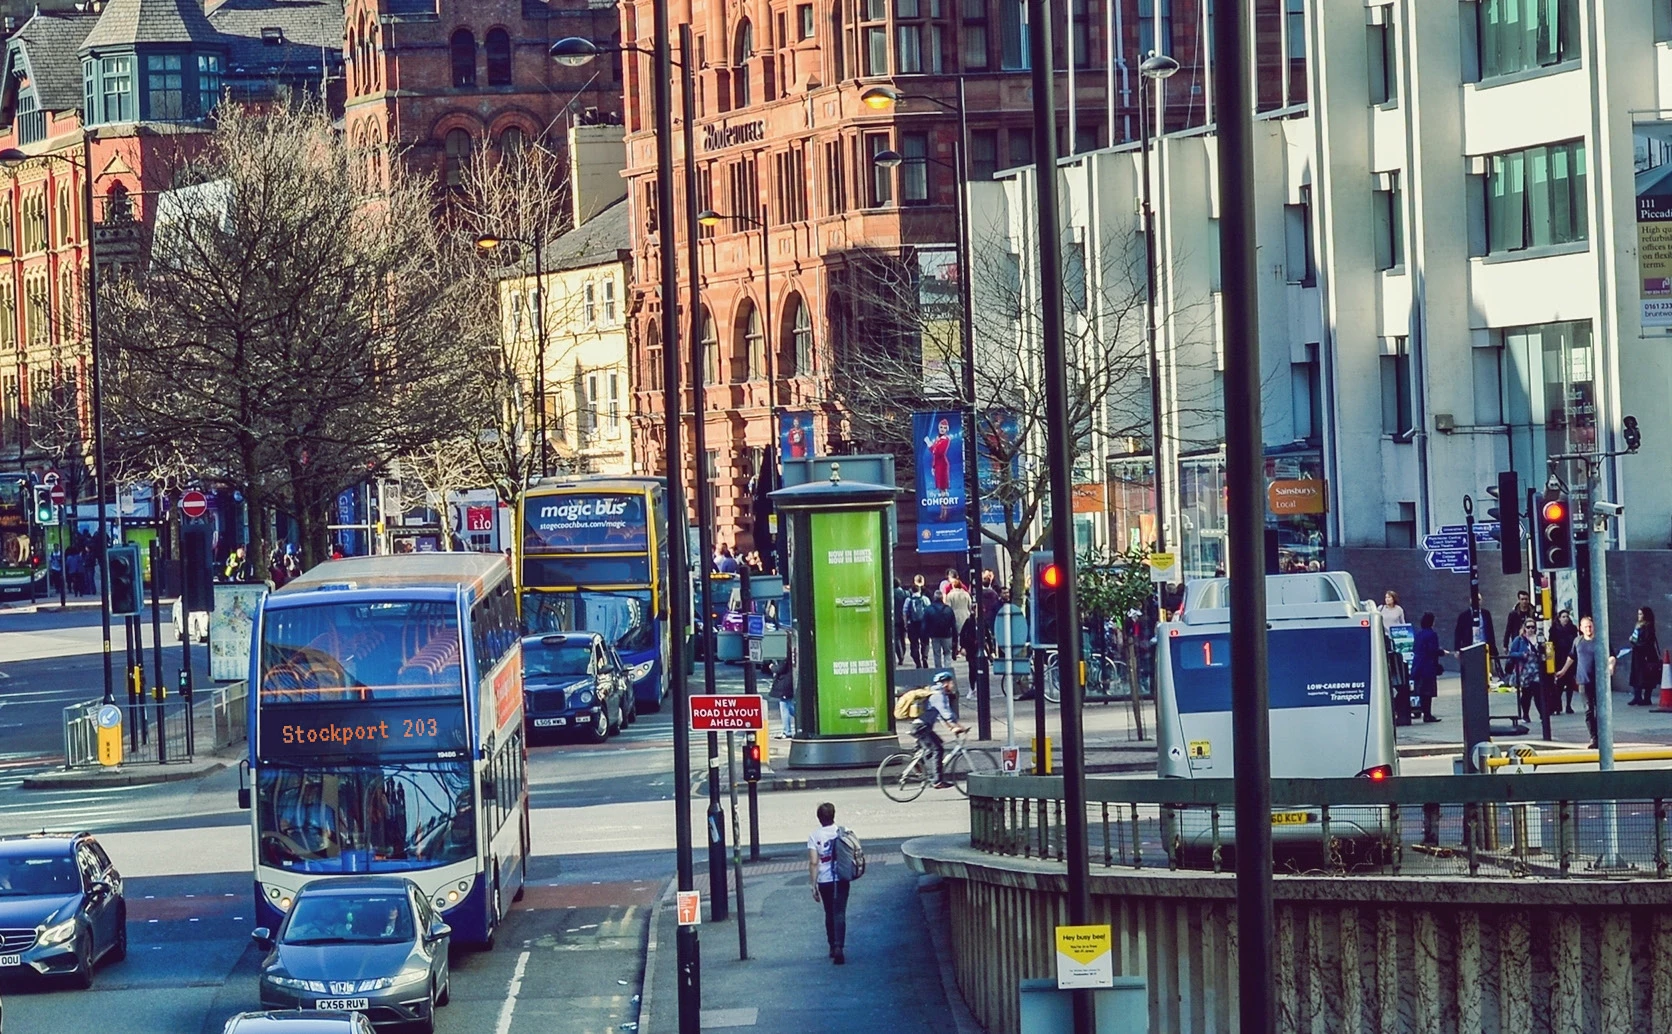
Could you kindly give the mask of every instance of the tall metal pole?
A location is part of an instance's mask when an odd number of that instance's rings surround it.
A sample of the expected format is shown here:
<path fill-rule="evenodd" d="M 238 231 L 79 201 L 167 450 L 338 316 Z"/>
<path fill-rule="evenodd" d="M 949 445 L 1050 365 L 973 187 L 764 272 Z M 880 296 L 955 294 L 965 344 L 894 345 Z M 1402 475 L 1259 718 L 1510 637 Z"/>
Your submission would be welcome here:
<path fill-rule="evenodd" d="M 684 508 L 683 461 L 680 447 L 682 370 L 678 313 L 678 280 L 673 189 L 672 68 L 669 11 L 670 0 L 653 0 L 654 36 L 652 88 L 656 133 L 658 250 L 666 476 L 670 506 Z M 691 783 L 689 721 L 690 703 L 685 661 L 686 637 L 689 620 L 689 565 L 683 522 L 677 522 L 667 541 L 670 575 L 667 606 L 672 632 L 669 638 L 668 672 L 674 688 L 673 736 L 677 889 L 687 892 L 694 890 L 693 840 L 688 794 Z M 700 950 L 696 925 L 679 925 L 676 938 L 678 1030 L 681 1034 L 700 1034 Z M 683 57 L 691 59 L 689 31 L 682 26 Z"/>
<path fill-rule="evenodd" d="M 1065 575 L 1057 597 L 1061 683 L 1060 709 L 1068 924 L 1085 925 L 1090 919 L 1089 862 L 1085 798 L 1081 688 L 1076 674 L 1080 671 L 1080 646 L 1073 535 L 1073 439 L 1068 426 L 1068 383 L 1063 311 L 1061 236 L 1057 184 L 1057 123 L 1052 62 L 1052 21 L 1050 0 L 1028 0 L 1037 192 L 1042 343 L 1047 419 L 1046 449 L 1052 510 L 1050 536 L 1055 559 Z M 1074 1034 L 1092 1034 L 1095 1028 L 1094 1002 L 1088 990 L 1073 990 Z"/>
<path fill-rule="evenodd" d="M 547 432 L 546 350 L 547 299 L 543 277 L 543 241 L 539 233 L 533 235 L 534 265 L 538 305 L 536 315 L 536 341 L 538 352 L 536 364 L 537 400 L 536 426 L 539 439 L 540 471 L 542 477 L 549 476 L 549 444 Z"/>
<path fill-rule="evenodd" d="M 1212 46 L 1218 65 L 1219 195 L 1225 353 L 1224 398 L 1228 503 L 1228 570 L 1230 574 L 1231 656 L 1235 813 L 1240 1031 L 1244 1034 L 1273 1034 L 1276 1027 L 1273 960 L 1275 956 L 1272 887 L 1270 758 L 1267 676 L 1266 607 L 1263 557 L 1264 489 L 1255 241 L 1254 161 L 1249 67 L 1250 4 L 1221 2 L 1214 11 Z"/>
<path fill-rule="evenodd" d="M 1606 517 L 1594 508 L 1600 487 L 1599 457 L 1586 462 L 1587 479 L 1585 514 L 1589 524 L 1587 528 L 1591 613 L 1596 641 L 1599 645 L 1598 669 L 1593 674 L 1593 699 L 1589 704 L 1594 708 L 1599 769 L 1605 772 L 1615 770 L 1615 749 L 1612 710 L 1612 682 L 1608 662 L 1612 655 L 1609 636 L 1606 550 L 1609 531 Z M 1613 801 L 1605 801 L 1603 807 L 1604 845 L 1598 867 L 1602 869 L 1621 868 L 1617 806 Z"/>
<path fill-rule="evenodd" d="M 92 391 L 92 410 L 98 510 L 98 560 L 99 564 L 103 671 L 103 702 L 108 703 L 114 700 L 112 673 L 111 600 L 108 572 L 108 536 L 107 532 L 109 476 L 105 455 L 101 348 L 98 319 L 99 277 L 95 242 L 93 165 L 90 134 L 83 132 L 82 192 L 84 229 L 87 237 L 88 277 L 88 322 Z M 58 156 L 74 168 L 74 160 Z"/>
<path fill-rule="evenodd" d="M 1164 432 L 1162 392 L 1160 381 L 1159 337 L 1156 327 L 1157 310 L 1156 289 L 1156 253 L 1151 192 L 1149 112 L 1145 93 L 1150 78 L 1139 73 L 1139 124 L 1141 143 L 1141 200 L 1145 255 L 1146 302 L 1144 332 L 1146 340 L 1150 388 L 1152 476 L 1155 505 L 1154 549 L 1165 553 L 1167 546 L 1166 524 L 1167 502 L 1162 440 Z"/>
<path fill-rule="evenodd" d="M 975 382 L 975 352 L 973 322 L 972 250 L 970 208 L 970 170 L 968 166 L 968 127 L 965 100 L 965 79 L 958 77 L 958 134 L 954 148 L 954 164 L 957 181 L 957 228 L 958 268 L 961 312 L 962 384 L 964 400 L 964 464 L 968 522 L 967 565 L 972 607 L 968 621 L 977 623 L 967 655 L 970 687 L 976 698 L 978 739 L 991 740 L 991 706 L 988 689 L 988 672 L 980 597 L 982 562 L 982 525 L 979 468 L 979 421 Z"/>
<path fill-rule="evenodd" d="M 772 309 L 770 242 L 770 206 L 763 200 L 759 206 L 759 223 L 762 239 L 763 309 L 765 319 L 763 330 L 766 350 L 764 374 L 768 384 L 767 421 L 767 446 L 763 453 L 763 469 L 757 473 L 757 478 L 765 478 L 767 492 L 777 489 L 776 474 L 776 435 L 777 372 L 776 339 L 773 332 Z M 760 553 L 764 571 L 768 573 L 776 572 L 776 536 L 771 548 Z"/>
<path fill-rule="evenodd" d="M 699 558 L 694 567 L 699 577 L 702 623 L 704 693 L 716 693 L 715 648 L 710 561 L 713 551 L 712 503 L 714 490 L 707 470 L 706 427 L 706 345 L 704 341 L 700 285 L 699 227 L 696 194 L 693 64 L 694 52 L 689 23 L 680 26 L 683 81 L 682 100 L 687 268 L 687 296 L 691 375 L 695 416 L 692 436 L 696 467 L 695 500 L 698 512 Z M 720 802 L 720 761 L 718 733 L 708 733 L 708 786 L 710 803 L 707 814 L 711 917 L 718 922 L 730 914 L 726 880 L 724 810 Z"/>

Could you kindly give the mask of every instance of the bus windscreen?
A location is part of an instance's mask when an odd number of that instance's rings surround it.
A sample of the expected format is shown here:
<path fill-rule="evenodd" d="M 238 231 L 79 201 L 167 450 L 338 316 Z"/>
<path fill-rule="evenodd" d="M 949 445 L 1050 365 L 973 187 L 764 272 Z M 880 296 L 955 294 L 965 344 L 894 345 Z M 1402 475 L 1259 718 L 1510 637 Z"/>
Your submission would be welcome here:
<path fill-rule="evenodd" d="M 1271 630 L 1267 637 L 1268 694 L 1271 709 L 1363 705 L 1369 702 L 1371 671 L 1370 630 L 1363 626 Z M 1175 696 L 1180 713 L 1227 712 L 1231 710 L 1230 636 L 1225 634 L 1171 636 L 1169 643 Z"/>
<path fill-rule="evenodd" d="M 455 603 L 437 600 L 358 600 L 267 609 L 262 626 L 260 696 L 262 703 L 347 701 L 447 697 L 462 699 L 464 685 L 458 616 Z"/>

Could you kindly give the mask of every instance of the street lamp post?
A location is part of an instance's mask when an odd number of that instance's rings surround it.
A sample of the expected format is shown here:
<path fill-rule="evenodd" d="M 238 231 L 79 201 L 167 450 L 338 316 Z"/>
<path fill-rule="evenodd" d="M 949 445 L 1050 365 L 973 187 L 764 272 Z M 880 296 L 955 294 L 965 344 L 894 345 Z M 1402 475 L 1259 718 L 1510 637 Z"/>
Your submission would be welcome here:
<path fill-rule="evenodd" d="M 1150 389 L 1152 474 L 1156 517 L 1154 547 L 1159 553 L 1167 550 L 1168 485 L 1172 479 L 1166 475 L 1162 442 L 1164 433 L 1162 393 L 1160 382 L 1159 336 L 1157 327 L 1156 252 L 1152 205 L 1150 161 L 1151 139 L 1148 103 L 1145 97 L 1145 85 L 1153 80 L 1158 85 L 1157 96 L 1165 96 L 1161 84 L 1180 69 L 1179 63 L 1174 58 L 1151 51 L 1140 64 L 1139 117 L 1142 171 L 1141 200 L 1145 252 L 1146 294 L 1145 335 L 1148 357 Z M 1164 122 L 1157 122 L 1156 136 L 1164 132 Z"/>
<path fill-rule="evenodd" d="M 669 499 L 683 507 L 683 470 L 679 443 L 681 422 L 677 262 L 673 205 L 672 57 L 670 39 L 669 0 L 653 0 L 652 83 L 657 165 L 656 196 L 666 471 Z M 690 566 L 683 534 L 668 535 L 670 591 L 667 608 L 671 627 L 668 667 L 674 682 L 673 734 L 677 889 L 682 892 L 694 891 L 691 820 L 687 796 L 691 782 L 689 738 L 689 687 L 685 675 L 685 630 L 689 624 L 688 587 Z M 679 924 L 676 937 L 678 1031 L 682 1034 L 700 1034 L 700 953 L 696 925 Z M 554 60 L 571 67 L 588 63 L 604 49 L 589 40 L 572 37 L 559 40 L 549 49 Z M 625 47 L 619 49 L 643 54 L 642 49 Z"/>
<path fill-rule="evenodd" d="M 532 240 L 511 236 L 483 234 L 476 239 L 476 248 L 485 253 L 492 252 L 504 243 L 513 243 L 528 248 L 534 255 L 535 296 L 537 300 L 537 310 L 534 314 L 537 355 L 534 374 L 536 399 L 535 430 L 539 443 L 539 464 L 542 477 L 549 475 L 549 447 L 547 434 L 545 373 L 546 361 L 546 298 L 543 274 L 543 248 L 540 234 L 534 234 Z"/>
<path fill-rule="evenodd" d="M 907 99 L 924 99 L 958 115 L 959 129 L 954 144 L 954 161 L 950 165 L 931 156 L 916 159 L 951 169 L 957 182 L 957 259 L 962 317 L 960 321 L 962 390 L 964 398 L 964 469 L 967 499 L 967 564 L 971 586 L 972 611 L 969 620 L 980 622 L 989 619 L 980 612 L 980 575 L 982 568 L 982 528 L 979 472 L 978 413 L 975 386 L 975 361 L 969 201 L 968 132 L 963 76 L 958 77 L 958 100 L 955 105 L 932 95 L 905 95 L 886 85 L 870 86 L 861 92 L 860 101 L 875 111 L 893 110 Z M 983 740 L 991 739 L 991 713 L 985 640 L 979 624 L 968 654 L 970 684 L 977 701 L 977 736 Z M 883 167 L 897 166 L 907 160 L 895 151 L 882 151 L 872 161 Z"/>
<path fill-rule="evenodd" d="M 14 166 L 35 157 L 59 161 L 81 171 L 83 224 L 87 240 L 88 275 L 88 329 L 92 386 L 91 408 L 94 427 L 95 479 L 97 495 L 98 530 L 97 537 L 100 580 L 103 677 L 103 701 L 109 703 L 115 698 L 112 669 L 111 602 L 108 573 L 107 491 L 108 471 L 105 460 L 101 354 L 98 319 L 99 275 L 95 248 L 94 195 L 91 137 L 83 131 L 83 158 L 79 161 L 64 154 L 49 152 L 33 155 L 15 148 L 0 149 L 0 166 Z"/>

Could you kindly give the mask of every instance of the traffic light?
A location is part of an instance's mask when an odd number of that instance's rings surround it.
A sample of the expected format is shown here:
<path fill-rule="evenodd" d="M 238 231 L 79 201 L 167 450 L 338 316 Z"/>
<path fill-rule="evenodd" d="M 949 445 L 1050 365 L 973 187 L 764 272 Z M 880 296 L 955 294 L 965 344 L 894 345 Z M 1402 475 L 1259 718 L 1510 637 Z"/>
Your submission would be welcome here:
<path fill-rule="evenodd" d="M 1559 495 L 1547 498 L 1539 504 L 1537 519 L 1538 569 L 1545 572 L 1572 568 L 1574 564 L 1571 506 L 1567 497 Z"/>
<path fill-rule="evenodd" d="M 1030 558 L 1031 584 L 1032 590 L 1028 608 L 1031 645 L 1035 649 L 1056 647 L 1058 641 L 1057 601 L 1058 593 L 1063 587 L 1065 572 L 1054 560 L 1053 552 L 1037 552 Z"/>
<path fill-rule="evenodd" d="M 137 616 L 142 612 L 143 592 L 143 575 L 137 546 L 126 545 L 110 547 L 107 552 L 108 581 L 112 616 Z"/>
<path fill-rule="evenodd" d="M 51 501 L 51 491 L 48 487 L 38 486 L 34 490 L 35 522 L 40 525 L 49 525 L 55 523 L 54 507 Z"/>
<path fill-rule="evenodd" d="M 180 532 L 182 548 L 183 576 L 183 609 L 187 612 L 208 612 L 214 610 L 213 579 L 211 568 L 211 535 L 209 526 L 193 522 L 183 524 Z"/>
<path fill-rule="evenodd" d="M 746 781 L 752 783 L 757 782 L 761 779 L 762 765 L 762 747 L 757 738 L 757 733 L 749 732 L 746 739 L 743 757 L 743 774 Z"/>
<path fill-rule="evenodd" d="M 1519 574 L 1522 569 L 1522 542 L 1519 505 L 1520 491 L 1518 474 L 1513 471 L 1500 471 L 1497 477 L 1497 485 L 1488 487 L 1487 492 L 1495 501 L 1495 505 L 1487 509 L 1488 517 L 1499 524 L 1499 540 L 1501 544 L 1501 557 L 1502 573 L 1508 575 Z"/>
<path fill-rule="evenodd" d="M 1637 419 L 1633 416 L 1628 415 L 1623 418 L 1623 438 L 1628 451 L 1633 453 L 1637 452 L 1641 445 L 1641 432 L 1639 428 Z"/>

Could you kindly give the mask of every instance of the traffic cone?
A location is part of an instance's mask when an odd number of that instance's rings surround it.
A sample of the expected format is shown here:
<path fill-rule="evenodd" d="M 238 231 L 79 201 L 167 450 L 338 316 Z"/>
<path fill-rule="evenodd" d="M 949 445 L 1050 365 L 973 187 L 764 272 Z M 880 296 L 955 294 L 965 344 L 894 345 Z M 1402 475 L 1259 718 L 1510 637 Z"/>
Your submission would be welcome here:
<path fill-rule="evenodd" d="M 1672 713 L 1672 650 L 1663 651 L 1662 676 L 1659 687 L 1659 699 L 1657 705 L 1651 709 L 1653 713 Z"/>

